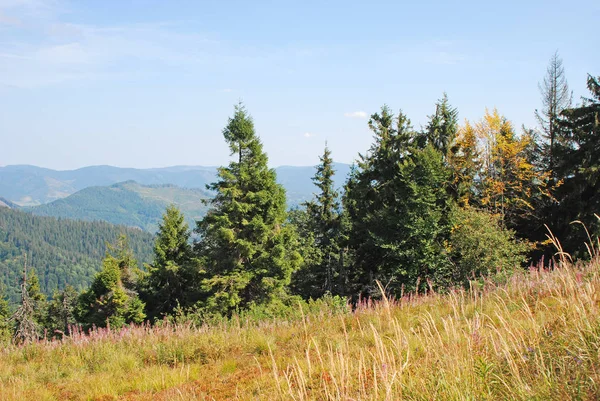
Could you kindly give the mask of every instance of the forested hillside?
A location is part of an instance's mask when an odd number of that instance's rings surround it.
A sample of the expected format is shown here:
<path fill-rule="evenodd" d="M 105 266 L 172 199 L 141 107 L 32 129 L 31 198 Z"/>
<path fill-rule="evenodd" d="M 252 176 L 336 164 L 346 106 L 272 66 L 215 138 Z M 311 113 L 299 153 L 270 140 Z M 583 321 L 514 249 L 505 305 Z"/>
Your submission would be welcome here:
<path fill-rule="evenodd" d="M 34 269 L 39 278 L 41 288 L 44 293 L 51 295 L 55 289 L 61 289 L 69 284 L 80 290 L 88 286 L 95 273 L 99 270 L 107 248 L 107 243 L 115 242 L 121 233 L 127 234 L 131 248 L 139 262 L 148 262 L 152 251 L 152 236 L 141 230 L 117 226 L 102 222 L 88 222 L 37 216 L 0 206 L 0 281 L 8 298 L 14 302 L 19 300 L 18 290 L 25 261 L 23 256 L 27 254 L 27 265 Z"/>
<path fill-rule="evenodd" d="M 92 187 L 81 190 L 66 198 L 42 205 L 24 209 L 37 215 L 70 218 L 91 221 L 98 220 L 127 226 L 140 228 L 151 233 L 155 233 L 164 211 L 168 205 L 175 204 L 180 208 L 186 217 L 188 224 L 192 225 L 205 214 L 207 207 L 202 201 L 211 195 L 205 190 L 183 188 L 172 185 L 142 185 L 132 181 L 128 181 L 107 187 Z"/>

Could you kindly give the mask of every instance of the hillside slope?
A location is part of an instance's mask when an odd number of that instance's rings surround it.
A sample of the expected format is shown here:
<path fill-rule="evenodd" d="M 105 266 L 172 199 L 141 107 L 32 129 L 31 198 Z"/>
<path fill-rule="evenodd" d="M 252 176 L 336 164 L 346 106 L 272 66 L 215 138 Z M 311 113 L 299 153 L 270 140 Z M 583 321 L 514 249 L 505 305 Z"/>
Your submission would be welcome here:
<path fill-rule="evenodd" d="M 0 363 L 0 398 L 4 400 L 222 400 L 226 399 L 257 400 L 590 400 L 600 399 L 600 300 L 600 264 L 598 260 L 582 269 L 574 267 L 518 274 L 505 285 L 486 284 L 484 290 L 458 291 L 445 295 L 435 294 L 362 306 L 352 313 L 338 302 L 319 302 L 291 307 L 284 318 L 257 322 L 251 314 L 226 323 L 198 328 L 189 325 L 127 328 L 117 332 L 98 330 L 89 337 L 79 334 L 58 343 L 42 342 L 24 347 L 8 347 Z"/>
<path fill-rule="evenodd" d="M 113 243 L 121 233 L 126 234 L 136 257 L 139 262 L 149 262 L 152 256 L 153 236 L 138 229 L 117 226 L 102 222 L 87 222 L 36 216 L 20 211 L 0 207 L 0 281 L 9 299 L 14 302 L 19 298 L 18 291 L 26 252 L 28 266 L 33 267 L 38 275 L 42 289 L 47 295 L 51 295 L 54 290 L 63 288 L 68 283 L 79 289 L 86 288 L 96 272 L 100 269 L 101 261 L 105 254 L 107 243 Z"/>
<path fill-rule="evenodd" d="M 196 221 L 204 215 L 208 208 L 202 202 L 211 195 L 204 190 L 183 188 L 172 185 L 158 185 L 148 186 L 139 184 L 133 181 L 129 181 L 106 187 L 89 187 L 65 198 L 43 205 L 25 209 L 37 215 L 59 217 L 91 221 L 105 221 L 110 223 L 139 228 L 152 233 L 156 232 L 163 213 L 169 204 L 174 204 L 180 208 L 184 214 L 190 227 L 194 227 Z"/>

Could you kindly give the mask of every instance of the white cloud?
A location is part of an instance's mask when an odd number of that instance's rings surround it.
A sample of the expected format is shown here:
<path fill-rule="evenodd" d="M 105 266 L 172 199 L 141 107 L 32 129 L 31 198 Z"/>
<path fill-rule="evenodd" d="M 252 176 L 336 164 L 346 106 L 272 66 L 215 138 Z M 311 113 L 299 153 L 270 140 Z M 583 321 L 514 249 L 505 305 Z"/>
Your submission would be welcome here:
<path fill-rule="evenodd" d="M 354 118 L 363 119 L 367 118 L 367 113 L 363 111 L 356 111 L 352 112 L 348 112 L 344 113 L 344 116 L 348 118 Z"/>
<path fill-rule="evenodd" d="M 268 67 L 277 66 L 278 72 L 284 72 L 299 61 L 316 56 L 300 48 L 278 47 L 247 48 L 231 41 L 215 39 L 215 33 L 196 33 L 189 21 L 167 21 L 147 23 L 124 23 L 116 25 L 104 25 L 64 21 L 65 16 L 70 16 L 68 3 L 58 0 L 0 0 L 0 87 L 35 88 L 77 81 L 93 81 L 100 79 L 109 81 L 135 79 L 145 76 L 156 78 L 175 70 L 176 74 L 192 74 L 199 77 L 223 70 L 245 73 L 252 70 L 263 71 Z M 238 92 L 229 88 L 220 88 L 223 93 Z"/>
<path fill-rule="evenodd" d="M 306 138 L 309 138 L 317 136 L 315 134 L 308 132 L 306 132 L 302 135 Z"/>

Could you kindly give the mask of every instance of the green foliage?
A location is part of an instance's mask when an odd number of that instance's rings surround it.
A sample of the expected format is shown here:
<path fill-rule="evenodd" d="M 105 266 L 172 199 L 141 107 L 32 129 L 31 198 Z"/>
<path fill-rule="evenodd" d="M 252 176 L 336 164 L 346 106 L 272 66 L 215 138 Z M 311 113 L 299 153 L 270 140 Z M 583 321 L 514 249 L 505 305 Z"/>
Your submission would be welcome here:
<path fill-rule="evenodd" d="M 6 295 L 12 304 L 17 304 L 20 300 L 18 285 L 20 281 L 23 267 L 23 254 L 27 253 L 29 265 L 39 278 L 39 285 L 42 292 L 48 296 L 70 284 L 78 290 L 86 288 L 100 267 L 107 243 L 114 242 L 121 233 L 126 234 L 137 259 L 146 262 L 151 261 L 152 243 L 152 236 L 137 229 L 116 226 L 101 222 L 87 222 L 36 216 L 16 210 L 0 207 L 0 281 L 6 289 Z"/>
<path fill-rule="evenodd" d="M 563 111 L 560 123 L 562 133 L 566 133 L 557 144 L 555 148 L 556 158 L 556 178 L 562 181 L 563 185 L 559 187 L 556 194 L 557 202 L 551 210 L 552 220 L 550 225 L 554 233 L 562 242 L 565 250 L 579 256 L 587 255 L 584 245 L 588 240 L 586 231 L 579 225 L 570 225 L 574 221 L 579 221 L 585 224 L 593 236 L 600 235 L 600 225 L 594 214 L 600 212 L 600 77 L 595 78 L 590 75 L 587 80 L 587 84 L 591 97 L 584 100 L 583 104 Z"/>
<path fill-rule="evenodd" d="M 447 219 L 449 200 L 445 186 L 450 175 L 443 161 L 442 154 L 429 143 L 421 147 L 420 135 L 413 131 L 407 118 L 401 112 L 396 118 L 385 105 L 379 114 L 372 115 L 369 125 L 375 134 L 375 142 L 366 156 L 361 156 L 357 169 L 347 183 L 344 205 L 348 212 L 350 223 L 349 245 L 353 250 L 355 260 L 351 280 L 358 286 L 357 291 L 364 295 L 376 295 L 379 291 L 376 285 L 376 279 L 385 285 L 391 294 L 400 295 L 403 288 L 425 290 L 428 280 L 436 281 L 447 274 L 449 267 L 443 244 L 449 230 Z"/>
<path fill-rule="evenodd" d="M 103 266 L 101 271 L 97 273 L 89 289 L 80 295 L 77 313 L 80 321 L 88 327 L 92 326 L 103 327 L 108 324 L 112 327 L 120 327 L 125 324 L 132 323 L 140 323 L 145 319 L 144 304 L 139 299 L 135 290 L 136 284 L 136 275 L 137 263 L 133 257 L 126 238 L 122 235 L 115 246 L 109 246 L 109 250 L 103 261 Z"/>
<path fill-rule="evenodd" d="M 147 268 L 148 273 L 144 278 L 140 295 L 145 302 L 147 315 L 150 320 L 159 319 L 171 313 L 178 307 L 188 308 L 198 300 L 199 294 L 200 268 L 197 260 L 193 255 L 190 243 L 190 231 L 179 209 L 172 205 L 167 208 L 155 239 L 154 252 L 154 261 Z"/>
<path fill-rule="evenodd" d="M 319 190 L 312 201 L 305 203 L 305 211 L 295 211 L 291 216 L 290 220 L 295 227 L 299 234 L 301 243 L 300 249 L 304 259 L 304 266 L 294 274 L 293 281 L 294 291 L 306 298 L 318 298 L 327 293 L 344 293 L 339 260 L 340 256 L 340 207 L 338 199 L 338 194 L 334 187 L 333 177 L 335 173 L 329 148 L 325 147 L 324 153 L 320 158 L 321 163 L 317 166 L 313 182 Z"/>
<path fill-rule="evenodd" d="M 448 245 L 448 253 L 453 263 L 451 278 L 451 283 L 466 285 L 469 280 L 490 276 L 498 273 L 509 274 L 522 266 L 525 261 L 524 255 L 528 249 L 527 244 L 516 239 L 514 232 L 503 227 L 500 217 L 483 211 L 479 211 L 473 208 L 464 208 L 453 207 L 450 219 L 453 225 Z"/>
<path fill-rule="evenodd" d="M 223 132 L 232 154 L 237 156 L 237 161 L 218 169 L 219 180 L 207 187 L 216 193 L 215 198 L 209 201 L 212 208 L 196 227 L 200 237 L 196 247 L 207 273 L 202 285 L 208 295 L 205 305 L 208 309 L 228 314 L 237 309 L 246 307 L 253 302 L 258 304 L 267 302 L 289 284 L 292 272 L 298 268 L 301 262 L 301 257 L 294 247 L 296 235 L 289 225 L 285 225 L 286 215 L 285 192 L 282 186 L 277 184 L 275 171 L 267 167 L 267 157 L 255 132 L 253 122 L 243 106 L 238 105 Z"/>
<path fill-rule="evenodd" d="M 45 312 L 47 305 L 47 300 L 46 296 L 42 293 L 38 277 L 34 270 L 30 270 L 27 276 L 27 289 L 28 297 L 31 302 L 33 309 L 33 314 L 32 316 L 35 322 L 38 327 L 43 327 L 45 323 Z"/>
<path fill-rule="evenodd" d="M 0 344 L 4 344 L 8 342 L 11 338 L 13 329 L 11 319 L 12 315 L 10 309 L 9 303 L 4 294 L 4 291 L 0 291 Z"/>
<path fill-rule="evenodd" d="M 436 104 L 436 111 L 434 115 L 430 116 L 430 120 L 426 128 L 425 136 L 428 142 L 445 157 L 448 153 L 452 144 L 456 137 L 458 130 L 458 125 L 457 121 L 458 117 L 458 111 L 449 104 L 448 98 L 445 92 L 443 96 Z"/>
<path fill-rule="evenodd" d="M 48 330 L 49 336 L 56 336 L 60 337 L 70 334 L 70 328 L 77 324 L 76 315 L 79 294 L 77 292 L 72 286 L 68 285 L 61 291 L 55 291 L 51 300 L 48 304 L 46 312 L 46 327 Z"/>

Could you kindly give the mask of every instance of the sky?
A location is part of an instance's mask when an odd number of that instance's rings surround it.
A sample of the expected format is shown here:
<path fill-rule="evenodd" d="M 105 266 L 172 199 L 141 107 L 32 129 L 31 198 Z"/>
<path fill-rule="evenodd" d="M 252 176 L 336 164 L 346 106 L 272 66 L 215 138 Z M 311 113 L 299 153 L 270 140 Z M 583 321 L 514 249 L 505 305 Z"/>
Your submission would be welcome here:
<path fill-rule="evenodd" d="M 494 106 L 516 126 L 535 126 L 534 110 L 540 106 L 538 83 L 543 79 L 548 61 L 556 50 L 563 59 L 568 81 L 577 102 L 585 92 L 586 74 L 600 75 L 600 1 L 428 1 L 255 1 L 0 0 L 0 165 L 29 164 L 62 170 L 97 165 L 144 168 L 178 165 L 223 165 L 231 159 L 221 132 L 238 101 L 243 101 L 254 121 L 272 165 L 315 165 L 327 142 L 336 161 L 350 163 L 369 148 L 372 138 L 367 119 L 385 104 L 408 115 L 416 129 L 425 126 L 437 100 L 446 92 L 452 105 L 458 108 L 460 121 L 479 119 Z"/>

